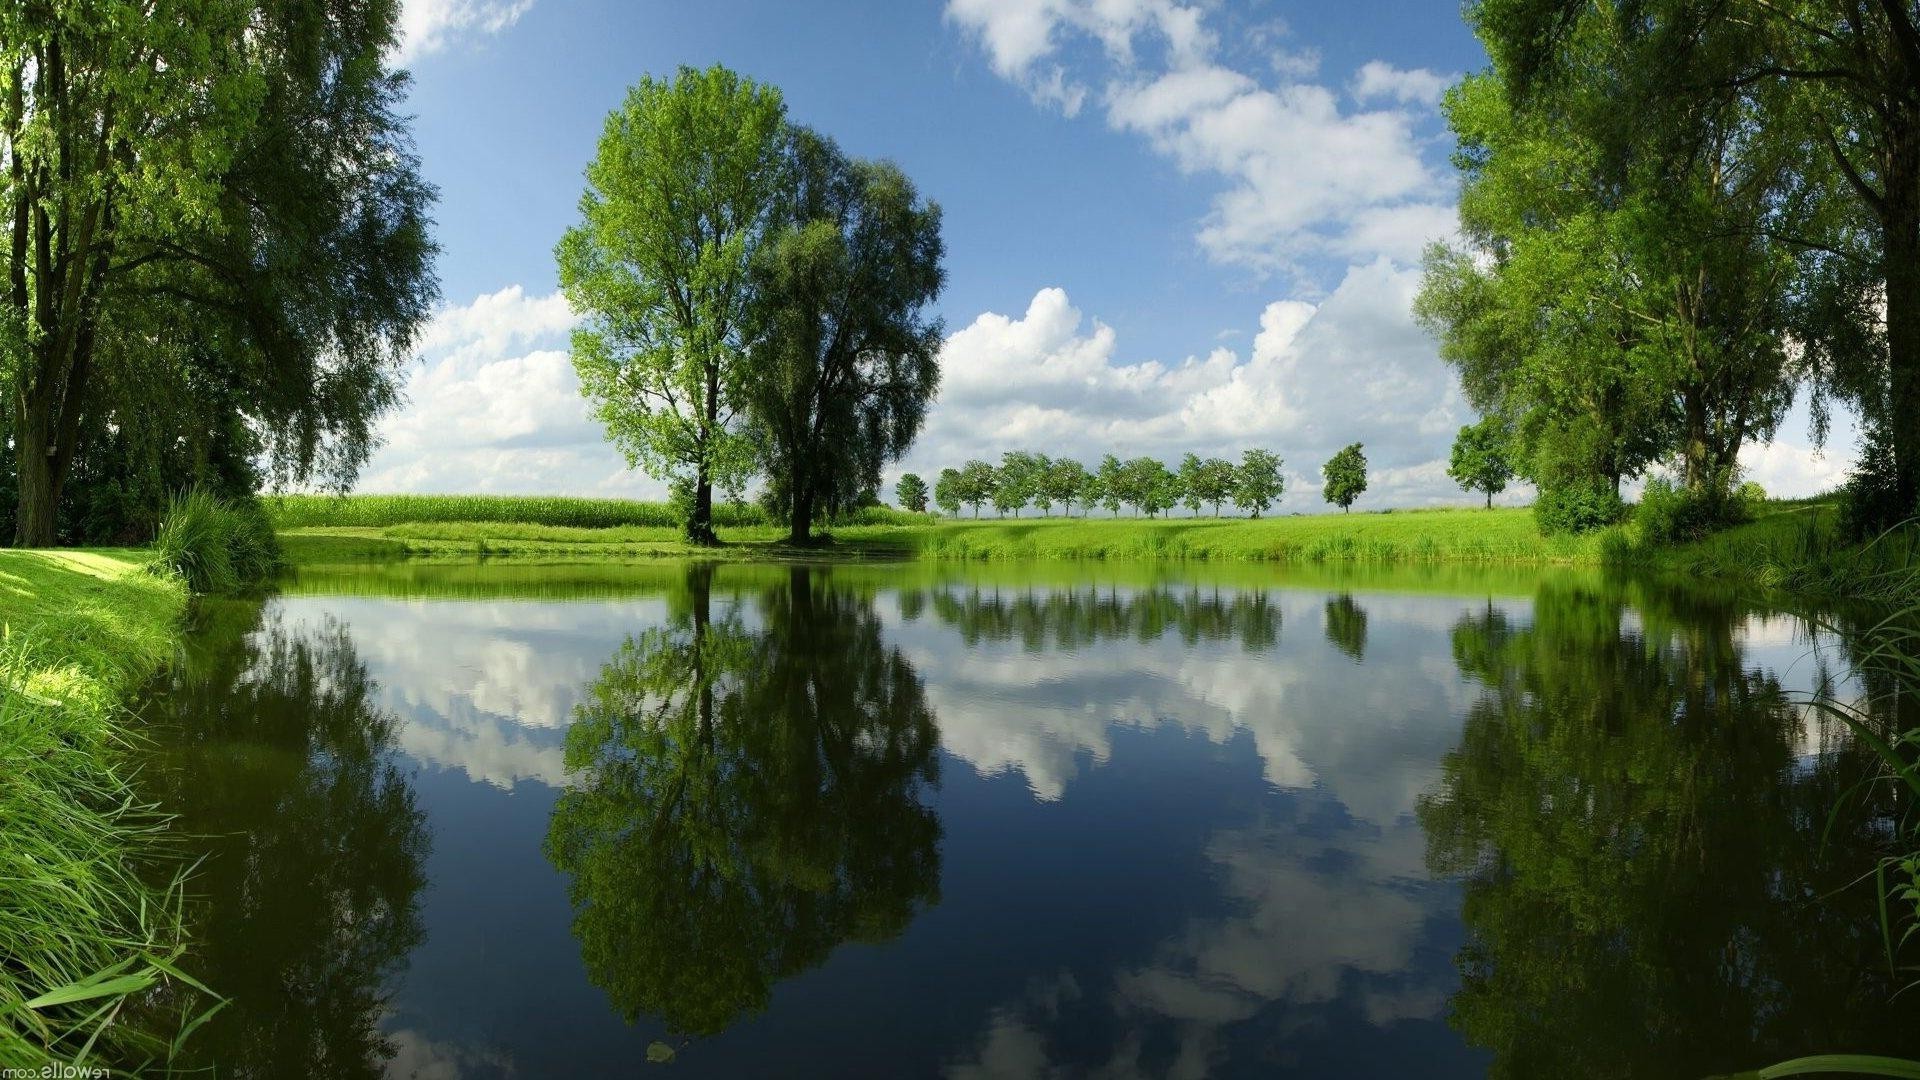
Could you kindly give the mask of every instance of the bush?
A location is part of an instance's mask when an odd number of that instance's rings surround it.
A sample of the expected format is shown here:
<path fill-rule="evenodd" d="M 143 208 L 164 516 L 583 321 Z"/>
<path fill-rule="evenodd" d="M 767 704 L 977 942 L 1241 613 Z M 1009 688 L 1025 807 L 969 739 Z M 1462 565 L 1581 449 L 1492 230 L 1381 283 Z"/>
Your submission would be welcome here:
<path fill-rule="evenodd" d="M 1534 517 L 1541 532 L 1546 535 L 1583 533 L 1615 524 L 1624 517 L 1626 509 L 1614 486 L 1599 478 L 1567 481 L 1542 489 L 1533 506 Z"/>
<path fill-rule="evenodd" d="M 1845 484 L 1840 521 L 1843 535 L 1856 541 L 1869 539 L 1906 522 L 1915 515 L 1916 509 L 1899 498 L 1894 457 L 1890 440 L 1883 434 L 1879 425 L 1870 425 L 1862 445 L 1860 455 Z"/>
<path fill-rule="evenodd" d="M 1718 530 L 1746 522 L 1765 499 L 1764 488 L 1750 482 L 1731 492 L 1702 495 L 1677 486 L 1662 476 L 1648 482 L 1635 512 L 1635 521 L 1643 541 L 1654 543 L 1675 543 L 1699 540 Z"/>
<path fill-rule="evenodd" d="M 208 593 L 228 592 L 263 582 L 280 564 L 280 549 L 271 523 L 257 503 L 226 501 L 195 485 L 173 495 L 156 536 L 150 566 L 160 572 L 176 574 L 195 592 Z"/>

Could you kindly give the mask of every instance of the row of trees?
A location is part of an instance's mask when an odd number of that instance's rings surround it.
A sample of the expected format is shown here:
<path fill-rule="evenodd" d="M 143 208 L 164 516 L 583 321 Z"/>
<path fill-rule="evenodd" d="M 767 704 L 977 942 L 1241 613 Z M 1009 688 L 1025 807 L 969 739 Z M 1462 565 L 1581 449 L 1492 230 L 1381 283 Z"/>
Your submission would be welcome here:
<path fill-rule="evenodd" d="M 814 519 L 851 508 L 879 487 L 881 468 L 911 445 L 937 387 L 941 323 L 926 313 L 943 285 L 941 214 L 893 164 L 850 158 L 823 135 L 788 121 L 781 92 L 717 66 L 703 71 L 682 68 L 673 80 L 642 79 L 608 118 L 580 205 L 581 218 L 555 249 L 561 286 L 583 323 L 573 336 L 571 358 L 596 414 L 629 463 L 673 484 L 691 542 L 711 545 L 714 488 L 738 493 L 755 473 L 763 476 L 762 500 L 790 523 L 790 542 L 807 543 Z"/>
<path fill-rule="evenodd" d="M 0 5 L 0 346 L 0 434 L 13 449 L 0 481 L 16 490 L 10 529 L 17 544 L 134 537 L 151 528 L 169 492 L 196 480 L 224 495 L 250 495 L 266 479 L 349 484 L 371 449 L 373 422 L 397 402 L 400 372 L 436 296 L 428 213 L 435 192 L 422 180 L 400 108 L 407 76 L 386 64 L 396 42 L 399 0 L 37 0 Z"/>
<path fill-rule="evenodd" d="M 1869 452 L 1855 486 L 1857 519 L 1874 526 L 1912 515 L 1920 489 L 1920 138 L 1920 10 L 1905 2 L 1859 4 L 1834 0 L 1477 0 L 1466 13 L 1493 63 L 1449 92 L 1444 110 L 1459 143 L 1461 243 L 1432 249 L 1416 311 L 1438 334 L 1472 404 L 1511 434 L 1512 467 L 1542 491 L 1535 509 L 1547 526 L 1586 527 L 1620 512 L 1619 484 L 1662 462 L 1676 466 L 1688 498 L 1707 505 L 1728 505 L 1743 444 L 1771 436 L 1800 387 L 1809 390 L 1821 428 L 1830 400 L 1850 402 L 1866 420 Z"/>
<path fill-rule="evenodd" d="M 1116 515 L 1123 506 L 1133 508 L 1136 514 L 1154 517 L 1183 505 L 1196 516 L 1208 507 L 1216 517 L 1228 503 L 1256 518 L 1279 501 L 1285 489 L 1281 458 L 1263 449 L 1248 449 L 1237 464 L 1226 459 L 1186 454 L 1177 470 L 1148 456 L 1124 461 L 1109 453 L 1094 470 L 1073 459 L 1009 450 L 997 466 L 982 460 L 970 461 L 960 468 L 944 468 L 930 491 L 918 474 L 903 474 L 895 489 L 900 506 L 910 511 L 925 512 L 930 502 L 952 516 L 969 506 L 976 517 L 987 504 L 1003 516 L 1031 506 L 1048 515 L 1056 505 L 1070 517 L 1076 505 L 1084 513 L 1097 505 Z M 1360 443 L 1345 447 L 1323 467 L 1326 500 L 1347 509 L 1367 488 L 1366 460 Z"/>

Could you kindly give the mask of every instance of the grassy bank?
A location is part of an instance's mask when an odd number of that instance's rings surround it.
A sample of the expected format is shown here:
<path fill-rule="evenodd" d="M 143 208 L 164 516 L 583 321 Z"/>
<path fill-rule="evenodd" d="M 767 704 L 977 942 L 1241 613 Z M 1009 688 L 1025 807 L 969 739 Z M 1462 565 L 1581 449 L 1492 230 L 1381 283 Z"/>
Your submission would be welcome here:
<path fill-rule="evenodd" d="M 126 1029 L 115 1021 L 125 1000 L 171 978 L 180 940 L 178 895 L 156 890 L 142 871 L 162 822 L 129 797 L 130 741 L 121 712 L 125 694 L 169 658 L 188 593 L 181 581 L 144 572 L 145 551 L 0 551 L 0 668 L 5 684 L 0 703 L 0 896 L 0 1067 L 24 1068 L 77 1062 L 124 1064 L 165 1056 L 165 1040 Z"/>
<path fill-rule="evenodd" d="M 693 554 L 727 559 L 832 558 L 924 558 L 962 560 L 1123 560 L 1156 559 L 1283 562 L 1400 562 L 1445 561 L 1524 564 L 1598 564 L 1616 532 L 1578 537 L 1542 537 L 1526 510 L 1434 510 L 1242 519 L 1028 518 L 946 520 L 879 510 L 829 528 L 830 545 L 796 552 L 778 543 L 785 530 L 765 523 L 724 523 L 718 531 L 725 547 L 717 551 L 690 548 L 671 524 L 652 522 L 660 504 L 632 503 L 623 511 L 600 500 L 357 496 L 344 499 L 283 501 L 270 508 L 292 561 L 299 563 L 441 555 L 602 555 L 624 557 L 682 557 Z M 579 525 L 579 521 L 623 518 L 627 524 Z M 472 513 L 465 521 L 437 517 L 443 513 Z M 407 520 L 387 520 L 411 512 L 421 515 Z"/>

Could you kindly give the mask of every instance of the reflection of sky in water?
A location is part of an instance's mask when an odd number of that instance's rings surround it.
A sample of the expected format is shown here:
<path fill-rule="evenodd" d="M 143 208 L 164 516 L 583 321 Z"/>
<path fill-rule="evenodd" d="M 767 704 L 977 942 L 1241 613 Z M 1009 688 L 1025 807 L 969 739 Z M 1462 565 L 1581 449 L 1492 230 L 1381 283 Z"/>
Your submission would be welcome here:
<path fill-rule="evenodd" d="M 1361 663 L 1331 641 L 1327 592 L 1269 592 L 1275 635 L 1252 650 L 1235 634 L 1189 642 L 1174 630 L 1037 648 L 984 635 L 969 647 L 935 611 L 884 591 L 873 601 L 887 637 L 923 679 L 948 759 L 936 805 L 944 825 L 942 901 L 887 945 L 843 945 L 826 965 L 780 984 L 768 1011 L 689 1051 L 680 1066 L 722 1074 L 777 1071 L 824 1045 L 854 1056 L 808 1063 L 826 1074 L 944 1071 L 954 1077 L 1057 1075 L 1204 1076 L 1218 1072 L 1365 1075 L 1416 1062 L 1422 1075 L 1479 1075 L 1486 1063 L 1443 1026 L 1459 935 L 1456 887 L 1429 880 L 1415 799 L 1433 786 L 1479 688 L 1458 673 L 1448 633 L 1464 616 L 1486 612 L 1487 599 L 1357 594 L 1367 624 Z M 398 1075 L 450 1076 L 633 1067 L 657 1028 L 623 1026 L 581 974 L 563 885 L 540 854 L 572 707 L 623 641 L 668 617 L 664 598 L 585 602 L 424 601 L 292 596 L 269 615 L 296 626 L 344 622 L 385 706 L 404 719 L 397 746 L 423 767 L 414 781 L 435 833 L 423 944 L 388 1017 Z M 1775 671 L 1790 690 L 1812 685 L 1809 645 L 1789 620 L 1750 618 L 1740 633 L 1752 665 Z M 1493 600 L 1517 624 L 1530 620 L 1529 602 Z"/>

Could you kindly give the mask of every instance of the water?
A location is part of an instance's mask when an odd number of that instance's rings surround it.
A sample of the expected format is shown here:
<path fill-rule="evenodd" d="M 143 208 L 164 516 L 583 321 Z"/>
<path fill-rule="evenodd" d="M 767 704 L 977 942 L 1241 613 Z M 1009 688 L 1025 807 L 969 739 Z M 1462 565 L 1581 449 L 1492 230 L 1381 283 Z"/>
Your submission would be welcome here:
<path fill-rule="evenodd" d="M 1792 700 L 1824 677 L 1849 692 L 1845 641 L 1711 594 L 1562 573 L 1037 567 L 532 566 L 512 563 L 308 571 L 266 602 L 209 604 L 180 664 L 144 702 L 160 750 L 144 778 L 208 857 L 196 875 L 197 973 L 234 1002 L 192 1044 L 227 1075 L 463 1077 L 634 1074 L 671 1050 L 676 1074 L 868 1076 L 1704 1076 L 1835 1049 L 1920 1054 L 1920 1010 L 1891 991 L 1869 889 L 1835 890 L 1871 866 L 1893 808 L 1881 794 L 1840 802 L 1872 761 Z"/>

